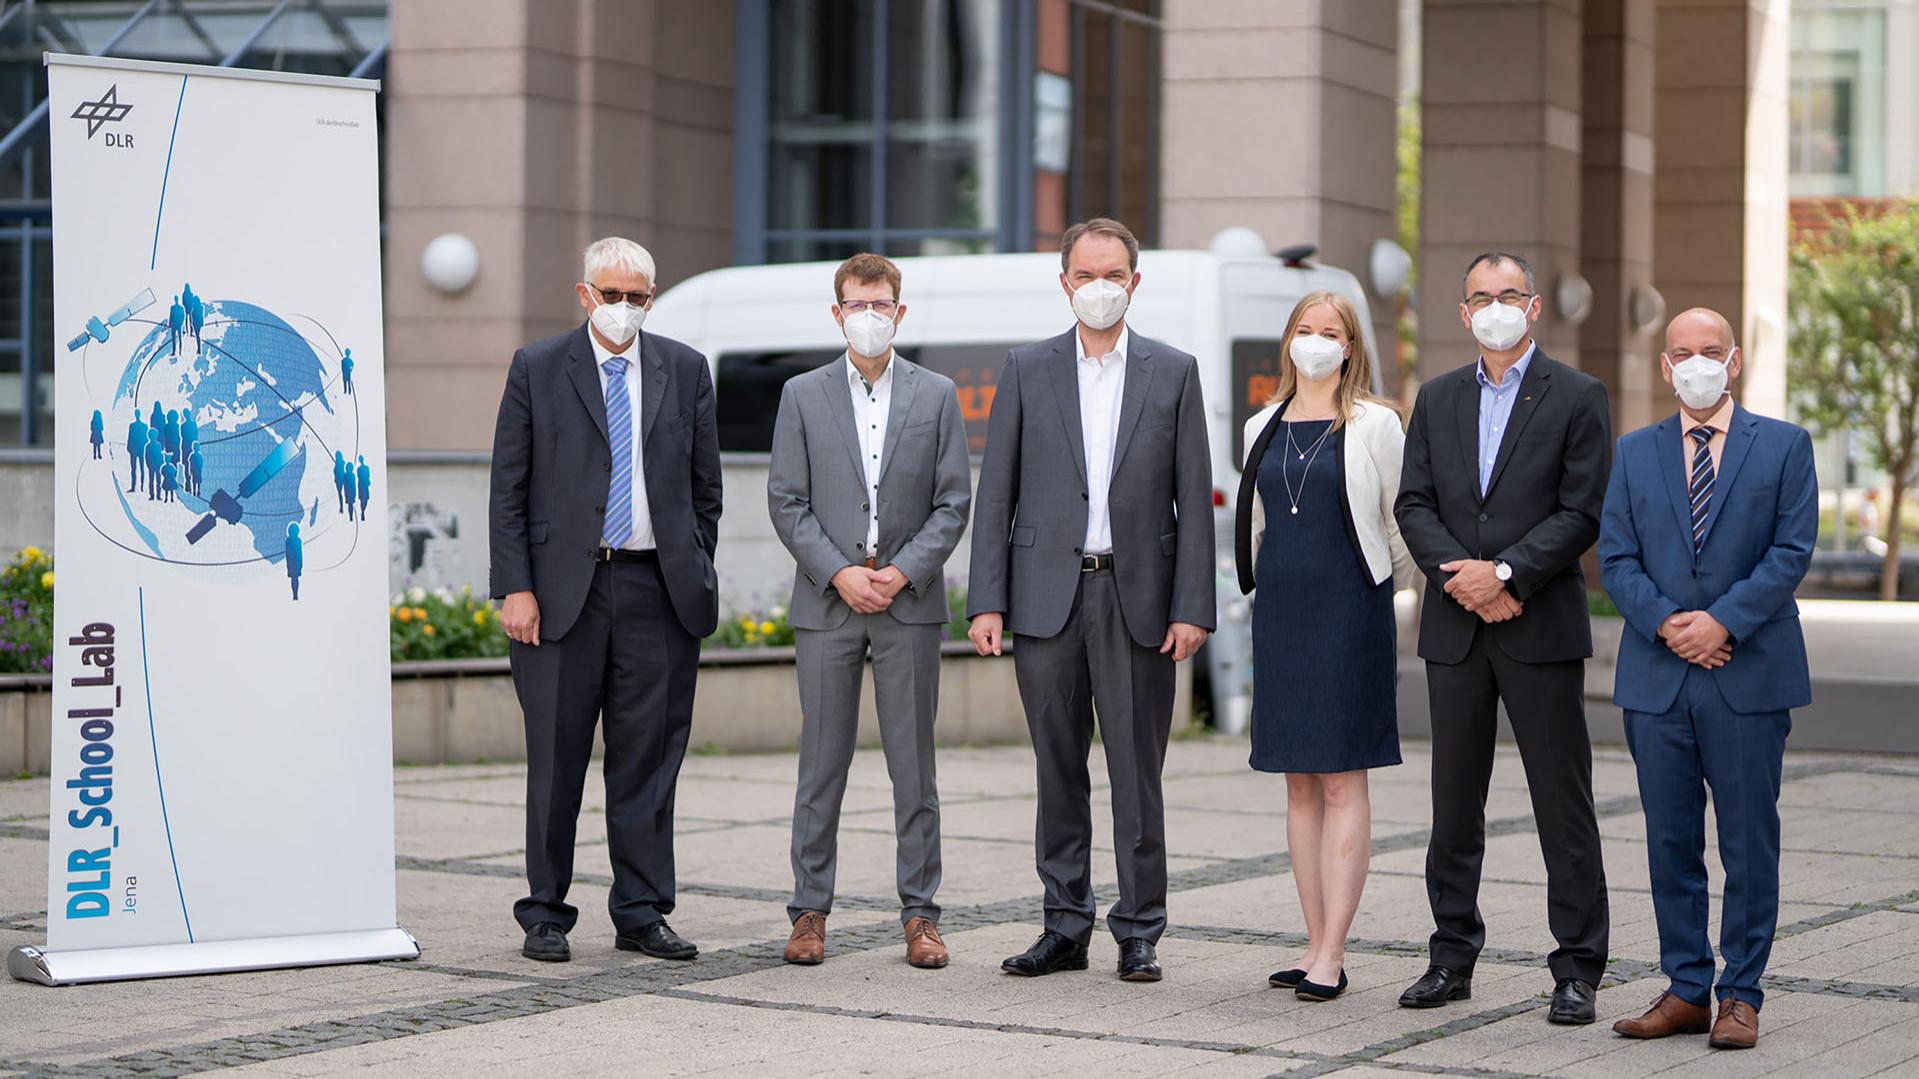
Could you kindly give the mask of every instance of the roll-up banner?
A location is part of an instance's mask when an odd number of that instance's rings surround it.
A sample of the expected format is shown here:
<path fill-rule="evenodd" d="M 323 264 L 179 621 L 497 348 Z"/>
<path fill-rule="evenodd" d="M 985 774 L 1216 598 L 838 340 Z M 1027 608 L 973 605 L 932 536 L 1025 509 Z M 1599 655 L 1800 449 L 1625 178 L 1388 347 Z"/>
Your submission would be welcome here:
<path fill-rule="evenodd" d="M 47 984 L 417 957 L 417 944 L 396 922 L 386 570 L 386 489 L 376 82 L 103 58 L 49 55 L 56 373 L 56 589 L 47 948 L 17 948 L 7 959 L 13 976 Z"/>

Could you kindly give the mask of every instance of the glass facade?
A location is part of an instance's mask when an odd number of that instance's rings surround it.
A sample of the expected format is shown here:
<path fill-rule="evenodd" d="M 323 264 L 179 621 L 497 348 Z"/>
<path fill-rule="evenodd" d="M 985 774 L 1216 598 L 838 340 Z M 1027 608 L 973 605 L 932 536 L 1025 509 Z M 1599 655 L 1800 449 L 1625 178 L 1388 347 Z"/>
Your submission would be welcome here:
<path fill-rule="evenodd" d="M 1789 130 L 1790 188 L 1797 196 L 1876 196 L 1885 194 L 1886 102 L 1886 13 L 1882 10 L 1809 8 L 1793 14 Z"/>
<path fill-rule="evenodd" d="M 152 3 L 115 0 L 25 1 L 0 9 L 0 201 L 0 445 L 51 445 L 54 363 L 51 282 L 51 227 L 45 120 L 36 114 L 47 93 L 43 53 L 63 52 L 337 75 L 380 76 L 387 38 L 386 0 L 317 0 L 285 6 L 270 0 L 166 0 Z"/>

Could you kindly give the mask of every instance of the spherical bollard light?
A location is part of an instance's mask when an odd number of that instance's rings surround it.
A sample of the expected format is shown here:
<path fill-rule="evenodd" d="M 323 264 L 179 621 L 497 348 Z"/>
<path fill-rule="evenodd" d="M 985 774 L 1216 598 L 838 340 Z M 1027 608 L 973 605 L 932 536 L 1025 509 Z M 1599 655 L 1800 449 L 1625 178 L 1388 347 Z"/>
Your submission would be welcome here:
<path fill-rule="evenodd" d="M 462 292 L 476 279 L 479 267 L 479 255 L 476 247 L 467 236 L 457 233 L 445 233 L 436 237 L 427 244 L 421 256 L 421 270 L 428 283 L 438 291 L 450 295 Z"/>
<path fill-rule="evenodd" d="M 1593 304 L 1593 291 L 1589 282 L 1581 275 L 1575 272 L 1563 275 L 1558 279 L 1555 289 L 1555 304 L 1559 318 L 1572 325 L 1579 325 L 1590 315 Z"/>

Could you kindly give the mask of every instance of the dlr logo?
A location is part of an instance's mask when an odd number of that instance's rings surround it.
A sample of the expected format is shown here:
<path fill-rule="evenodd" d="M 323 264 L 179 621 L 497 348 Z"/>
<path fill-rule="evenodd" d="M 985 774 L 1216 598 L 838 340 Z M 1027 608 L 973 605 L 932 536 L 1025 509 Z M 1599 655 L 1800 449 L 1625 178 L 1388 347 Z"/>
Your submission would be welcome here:
<path fill-rule="evenodd" d="M 105 145 L 111 147 L 132 148 L 134 144 L 132 133 L 117 133 L 107 132 L 105 136 Z"/>

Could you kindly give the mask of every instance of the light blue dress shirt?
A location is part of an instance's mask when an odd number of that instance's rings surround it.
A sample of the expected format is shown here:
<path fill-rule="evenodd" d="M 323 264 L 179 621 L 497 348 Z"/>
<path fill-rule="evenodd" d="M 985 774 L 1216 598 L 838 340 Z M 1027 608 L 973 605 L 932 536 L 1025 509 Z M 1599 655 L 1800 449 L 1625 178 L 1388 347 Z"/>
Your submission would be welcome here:
<path fill-rule="evenodd" d="M 1496 385 L 1488 377 L 1482 356 L 1475 371 L 1479 387 L 1477 464 L 1480 496 L 1484 497 L 1489 487 L 1498 451 L 1519 394 L 1519 390 L 1537 347 L 1535 342 L 1505 374 L 1501 382 Z"/>

